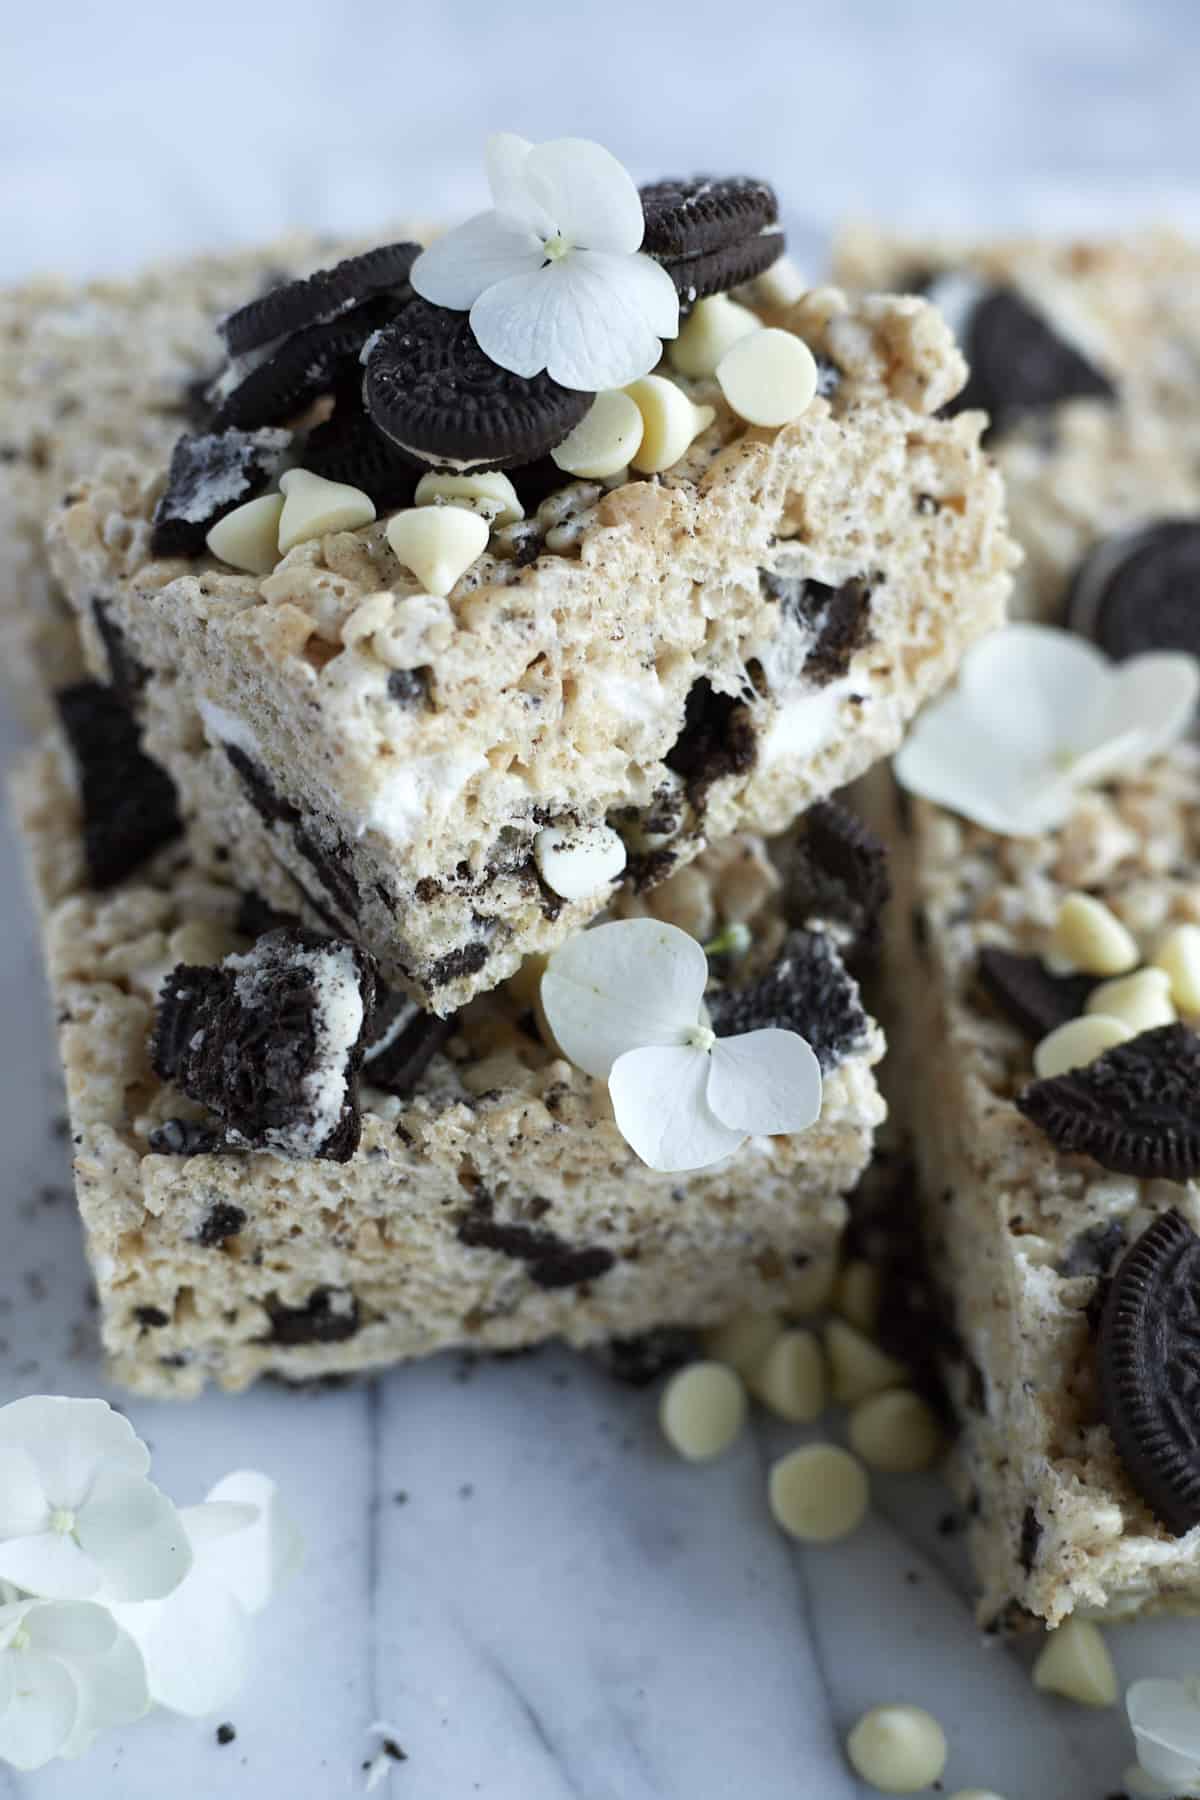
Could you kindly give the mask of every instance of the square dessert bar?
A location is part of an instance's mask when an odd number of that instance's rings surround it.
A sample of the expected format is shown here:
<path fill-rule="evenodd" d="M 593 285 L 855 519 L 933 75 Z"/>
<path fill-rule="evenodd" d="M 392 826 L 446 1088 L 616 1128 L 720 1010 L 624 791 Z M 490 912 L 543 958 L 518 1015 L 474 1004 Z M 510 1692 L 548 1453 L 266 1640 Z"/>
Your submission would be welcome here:
<path fill-rule="evenodd" d="M 0 675 L 12 703 L 31 724 L 46 724 L 49 693 L 82 671 L 76 620 L 48 568 L 43 539 L 46 516 L 105 450 L 116 447 L 153 458 L 166 456 L 195 410 L 201 392 L 219 360 L 213 322 L 239 301 L 330 258 L 329 241 L 298 234 L 263 248 L 158 265 L 129 280 L 97 280 L 80 285 L 45 277 L 0 292 Z"/>
<path fill-rule="evenodd" d="M 644 890 L 726 833 L 745 829 L 770 835 L 894 748 L 918 705 L 950 678 L 966 646 L 1001 618 L 1012 559 L 998 479 L 979 446 L 980 418 L 937 416 L 964 380 L 963 364 L 936 312 L 917 298 L 848 300 L 825 289 L 761 317 L 808 342 L 818 359 L 822 390 L 802 417 L 775 431 L 736 418 L 713 377 L 672 377 L 710 421 L 674 464 L 656 475 L 573 480 L 548 460 L 508 471 L 517 505 L 492 522 L 487 546 L 445 596 L 430 594 L 391 550 L 385 519 L 300 541 L 264 576 L 236 572 L 200 547 L 190 559 L 154 553 L 166 474 L 163 457 L 113 457 L 75 487 L 51 527 L 53 563 L 78 609 L 92 672 L 123 689 L 137 710 L 149 751 L 173 774 L 195 845 L 227 849 L 245 880 L 272 901 L 356 938 L 421 1006 L 443 1015 L 512 974 L 527 954 L 552 947 L 622 892 Z M 305 438 L 299 422 L 286 455 L 304 467 L 331 420 Z M 354 460 L 338 447 L 337 478 L 354 484 Z"/>
<path fill-rule="evenodd" d="M 913 1139 L 927 1247 L 949 1325 L 942 1364 L 962 1425 L 954 1464 L 987 1626 L 1004 1631 L 1039 1621 L 1053 1627 L 1073 1612 L 1108 1617 L 1200 1606 L 1200 1517 L 1186 1496 L 1200 1488 L 1200 1453 L 1192 1376 L 1200 1262 L 1197 1110 L 1199 1039 L 1181 1023 L 1147 1030 L 1071 1076 L 1034 1080 L 1033 1047 L 1052 1028 L 1081 1013 L 1097 978 L 1058 974 L 1046 959 L 1061 902 L 1077 890 L 1105 904 L 1147 961 L 1174 927 L 1200 922 L 1200 751 L 1186 743 L 1135 776 L 1080 799 L 1063 829 L 1035 838 L 1003 838 L 902 793 L 882 771 L 868 782 L 873 823 L 889 841 L 895 897 L 886 936 L 889 1099 Z"/>
<path fill-rule="evenodd" d="M 1005 481 L 1011 527 L 1026 557 L 1016 577 L 1011 610 L 1015 615 L 1057 620 L 1064 603 L 1064 578 L 1098 541 L 1157 520 L 1200 515 L 1200 245 L 1164 231 L 1082 242 L 1018 238 L 981 243 L 903 237 L 860 226 L 844 229 L 835 252 L 836 278 L 853 291 L 922 291 L 941 307 L 958 336 L 973 373 L 957 404 L 983 407 L 993 418 L 987 444 Z"/>
<path fill-rule="evenodd" d="M 706 940 L 736 920 L 752 935 L 747 968 L 793 969 L 826 1075 L 819 1123 L 800 1137 L 751 1139 L 722 1163 L 686 1177 L 653 1172 L 636 1158 L 614 1125 L 607 1092 L 544 1045 L 535 1018 L 537 966 L 473 1004 L 445 1027 L 382 993 L 367 1027 L 361 953 L 341 941 L 298 932 L 252 896 L 198 866 L 179 840 L 160 849 L 134 878 L 99 892 L 89 884 L 107 824 L 60 737 L 35 752 L 16 778 L 16 802 L 40 905 L 71 1118 L 78 1199 L 100 1302 L 103 1338 L 117 1378 L 143 1393 L 189 1396 L 211 1381 L 236 1390 L 268 1371 L 293 1381 L 456 1348 L 500 1351 L 559 1336 L 579 1345 L 629 1338 L 657 1326 L 712 1323 L 743 1304 L 782 1309 L 828 1287 L 850 1191 L 867 1161 L 884 1108 L 872 1074 L 884 1044 L 834 946 L 854 914 L 836 904 L 844 855 L 782 878 L 753 839 L 728 840 L 664 883 L 643 903 Z M 238 1132 L 162 1075 L 218 1080 L 234 1059 Z M 287 1057 L 314 1044 L 302 1113 L 285 1120 L 278 1109 L 295 1088 Z M 797 910 L 828 916 L 830 929 L 789 930 Z M 243 1149 L 247 1135 L 266 1136 L 276 1150 Z M 318 1029 L 305 1039 L 306 1004 Z"/>

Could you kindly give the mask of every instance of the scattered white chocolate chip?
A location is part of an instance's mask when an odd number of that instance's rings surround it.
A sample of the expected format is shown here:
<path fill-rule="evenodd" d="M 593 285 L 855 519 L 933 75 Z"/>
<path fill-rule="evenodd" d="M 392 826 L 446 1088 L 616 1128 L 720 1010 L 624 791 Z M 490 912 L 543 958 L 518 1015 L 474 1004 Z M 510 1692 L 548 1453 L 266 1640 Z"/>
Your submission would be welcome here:
<path fill-rule="evenodd" d="M 1051 942 L 1051 951 L 1058 960 L 1074 969 L 1099 976 L 1113 976 L 1126 973 L 1137 966 L 1139 959 L 1138 945 L 1129 930 L 1104 903 L 1085 893 L 1076 892 L 1067 895 L 1060 905 Z"/>
<path fill-rule="evenodd" d="M 749 291 L 754 299 L 765 307 L 780 308 L 793 305 L 808 289 L 809 285 L 799 267 L 791 257 L 784 253 L 765 271 L 750 283 Z"/>
<path fill-rule="evenodd" d="M 287 470 L 279 479 L 284 501 L 279 523 L 278 548 L 282 556 L 299 543 L 334 532 L 355 530 L 373 522 L 377 511 L 366 493 L 350 485 L 332 481 L 301 468 Z"/>
<path fill-rule="evenodd" d="M 869 1483 L 861 1463 L 847 1451 L 830 1443 L 813 1443 L 793 1451 L 775 1463 L 769 1472 L 768 1491 L 770 1509 L 777 1523 L 787 1534 L 805 1542 L 830 1543 L 851 1534 L 862 1522 L 869 1504 Z"/>
<path fill-rule="evenodd" d="M 919 1395 L 908 1389 L 897 1389 L 875 1395 L 859 1403 L 848 1418 L 849 1444 L 868 1466 L 889 1473 L 911 1473 L 930 1468 L 939 1458 L 943 1445 L 942 1433 L 933 1411 Z"/>
<path fill-rule="evenodd" d="M 751 424 L 767 427 L 780 427 L 800 416 L 810 405 L 817 391 L 818 373 L 816 362 L 807 344 L 793 333 L 775 328 L 767 328 L 737 341 L 724 355 L 716 371 L 716 379 L 732 411 Z"/>
<path fill-rule="evenodd" d="M 667 354 L 673 368 L 686 377 L 701 378 L 713 375 L 726 352 L 740 339 L 762 329 L 762 322 L 753 311 L 722 294 L 699 300 L 682 326 L 676 338 L 668 343 Z"/>
<path fill-rule="evenodd" d="M 1133 1036 L 1130 1026 L 1121 1019 L 1098 1013 L 1089 1013 L 1057 1027 L 1039 1041 L 1033 1053 L 1033 1064 L 1036 1075 L 1043 1079 L 1053 1078 L 1088 1064 L 1105 1051 Z"/>
<path fill-rule="evenodd" d="M 547 886 L 561 898 L 571 901 L 594 895 L 620 876 L 626 865 L 626 848 L 618 833 L 606 825 L 569 828 L 548 827 L 540 831 L 534 841 L 533 854 L 538 870 Z"/>
<path fill-rule="evenodd" d="M 855 1259 L 846 1264 L 839 1274 L 834 1293 L 834 1306 L 839 1314 L 862 1332 L 869 1334 L 874 1330 L 877 1320 L 881 1295 L 882 1277 L 878 1267 L 862 1259 Z"/>
<path fill-rule="evenodd" d="M 477 514 L 491 525 L 502 526 L 519 522 L 525 517 L 524 508 L 510 478 L 501 471 L 480 471 L 469 475 L 430 471 L 422 476 L 415 489 L 414 502 L 417 507 L 447 505 L 459 506 Z"/>
<path fill-rule="evenodd" d="M 1170 982 L 1172 998 L 1180 1013 L 1192 1015 L 1200 1013 L 1200 924 L 1184 923 L 1169 930 L 1158 945 L 1153 960 L 1154 966 L 1166 972 Z"/>
<path fill-rule="evenodd" d="M 642 413 L 634 396 L 622 390 L 608 390 L 598 394 L 587 414 L 567 437 L 551 453 L 553 461 L 568 474 L 591 479 L 603 479 L 626 468 L 642 444 L 644 428 Z"/>
<path fill-rule="evenodd" d="M 819 1340 L 811 1330 L 794 1329 L 782 1331 L 750 1377 L 749 1384 L 754 1395 L 775 1414 L 791 1423 L 810 1423 L 819 1418 L 827 1403 L 827 1383 L 824 1356 Z"/>
<path fill-rule="evenodd" d="M 453 506 L 421 507 L 399 512 L 390 519 L 386 528 L 387 540 L 398 561 L 412 571 L 428 593 L 442 597 L 448 594 L 459 579 L 488 546 L 489 528 L 485 518 L 462 507 Z"/>
<path fill-rule="evenodd" d="M 660 1426 L 666 1439 L 681 1456 L 690 1461 L 707 1461 L 721 1454 L 735 1441 L 743 1426 L 747 1408 L 746 1393 L 740 1377 L 730 1367 L 712 1360 L 690 1364 L 673 1375 L 662 1392 L 659 1411 Z"/>
<path fill-rule="evenodd" d="M 772 1313 L 747 1311 L 733 1316 L 705 1334 L 704 1343 L 709 1358 L 733 1368 L 748 1382 L 752 1378 L 783 1330 L 782 1321 Z"/>
<path fill-rule="evenodd" d="M 840 1404 L 851 1406 L 878 1393 L 903 1385 L 908 1377 L 905 1368 L 864 1334 L 843 1320 L 834 1318 L 825 1325 L 825 1345 L 831 1369 L 833 1398 Z"/>
<path fill-rule="evenodd" d="M 1108 1707 L 1115 1704 L 1118 1694 L 1117 1677 L 1107 1645 L 1098 1627 L 1090 1621 L 1071 1617 L 1049 1634 L 1032 1670 L 1033 1684 L 1040 1690 L 1053 1693 L 1087 1706 Z"/>
<path fill-rule="evenodd" d="M 630 458 L 630 466 L 641 473 L 657 473 L 669 468 L 679 461 L 696 437 L 710 425 L 715 417 L 714 409 L 708 406 L 698 406 L 673 382 L 662 376 L 646 375 L 623 390 L 636 404 L 642 419 L 642 439 L 636 455 Z"/>
<path fill-rule="evenodd" d="M 282 493 L 262 495 L 239 506 L 216 522 L 206 535 L 206 544 L 212 555 L 235 568 L 256 574 L 267 574 L 273 571 L 279 559 L 279 526 L 285 503 Z"/>
<path fill-rule="evenodd" d="M 1086 1009 L 1088 1014 L 1100 1013 L 1117 1019 L 1128 1025 L 1134 1034 L 1173 1022 L 1177 1016 L 1172 998 L 1170 976 L 1164 969 L 1148 966 L 1130 974 L 1100 983 L 1087 998 Z"/>
<path fill-rule="evenodd" d="M 854 1727 L 847 1740 L 847 1753 L 852 1766 L 861 1777 L 882 1792 L 898 1794 L 916 1793 L 937 1781 L 945 1769 L 947 1746 L 943 1729 L 932 1715 L 916 1706 L 896 1704 L 877 1707 L 865 1714 Z"/>
<path fill-rule="evenodd" d="M 787 1291 L 787 1305 L 789 1313 L 805 1316 L 821 1312 L 829 1305 L 833 1294 L 837 1273 L 833 1259 L 824 1257 L 809 1263 L 789 1276 Z"/>

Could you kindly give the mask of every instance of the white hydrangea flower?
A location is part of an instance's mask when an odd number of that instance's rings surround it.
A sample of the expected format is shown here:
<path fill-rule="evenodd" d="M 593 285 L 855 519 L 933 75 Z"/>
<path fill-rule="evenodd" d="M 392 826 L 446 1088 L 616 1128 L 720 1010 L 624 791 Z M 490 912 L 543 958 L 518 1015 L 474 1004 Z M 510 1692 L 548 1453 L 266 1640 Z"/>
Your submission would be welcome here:
<path fill-rule="evenodd" d="M 545 371 L 564 387 L 591 392 L 624 386 L 651 370 L 662 356 L 662 339 L 678 335 L 678 299 L 672 279 L 656 261 L 639 252 L 645 229 L 641 199 L 632 178 L 611 153 L 589 140 L 566 138 L 535 145 L 509 132 L 490 137 L 485 157 L 494 206 L 439 239 L 416 259 L 409 278 L 416 292 L 435 305 L 469 311 L 472 330 L 483 352 L 500 366 L 527 379 Z"/>
<path fill-rule="evenodd" d="M 821 1114 L 821 1073 L 811 1046 L 796 1032 L 768 1027 L 719 1040 L 704 1019 L 703 998 L 708 976 L 708 959 L 699 943 L 677 927 L 647 917 L 603 924 L 570 939 L 552 954 L 542 979 L 541 998 L 549 1029 L 564 1055 L 591 1077 L 607 1080 L 617 1126 L 639 1157 L 655 1170 L 681 1172 L 711 1165 L 736 1151 L 749 1135 L 795 1134 L 810 1127 Z"/>
<path fill-rule="evenodd" d="M 0 1577 L 33 1595 L 55 1599 L 140 1601 L 166 1595 L 184 1578 L 191 1564 L 191 1552 L 176 1507 L 147 1478 L 150 1455 L 126 1419 L 100 1400 L 31 1395 L 0 1408 Z"/>
<path fill-rule="evenodd" d="M 238 1692 L 248 1672 L 252 1644 L 251 1617 L 261 1611 L 299 1565 L 302 1554 L 300 1536 L 279 1502 L 275 1484 L 263 1474 L 243 1470 L 228 1475 L 211 1490 L 204 1504 L 181 1510 L 181 1517 L 193 1558 L 189 1574 L 167 1598 L 113 1607 L 115 1618 L 137 1644 L 145 1660 L 151 1700 L 169 1709 L 194 1717 L 223 1708 Z"/>
<path fill-rule="evenodd" d="M 1131 1793 L 1143 1797 L 1171 1796 L 1183 1800 L 1200 1795 L 1200 1675 L 1191 1675 L 1176 1679 L 1147 1679 L 1133 1683 L 1126 1694 L 1126 1708 L 1137 1746 L 1138 1764 L 1125 1777 Z"/>
<path fill-rule="evenodd" d="M 1132 772 L 1184 735 L 1193 717 L 1200 688 L 1200 664 L 1188 654 L 1153 651 L 1116 664 L 1078 635 L 1040 624 L 1013 624 L 979 641 L 964 659 L 957 686 L 924 710 L 893 764 L 900 785 L 995 832 L 1012 836 L 1036 835 L 1064 824 L 1081 789 Z"/>
<path fill-rule="evenodd" d="M 106 1608 L 90 1602 L 17 1599 L 0 1583 L 0 1759 L 22 1770 L 38 1769 L 55 1757 L 76 1757 L 84 1752 L 101 1729 L 133 1723 L 147 1711 L 150 1703 L 144 1666 L 139 1650 Z"/>

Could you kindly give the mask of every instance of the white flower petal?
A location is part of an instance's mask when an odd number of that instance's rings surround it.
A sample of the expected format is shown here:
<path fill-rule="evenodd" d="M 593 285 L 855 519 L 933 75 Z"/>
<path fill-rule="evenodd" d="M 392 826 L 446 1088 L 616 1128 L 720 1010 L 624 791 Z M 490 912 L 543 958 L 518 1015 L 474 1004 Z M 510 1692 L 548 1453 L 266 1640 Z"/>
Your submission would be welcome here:
<path fill-rule="evenodd" d="M 150 1695 L 154 1702 L 189 1716 L 199 1716 L 223 1707 L 236 1696 L 248 1673 L 251 1639 L 248 1617 L 236 1599 L 217 1583 L 208 1582 L 195 1570 L 166 1600 L 114 1606 L 116 1620 L 136 1642 L 144 1659 Z"/>
<path fill-rule="evenodd" d="M 601 145 L 587 139 L 565 138 L 539 144 L 528 151 L 521 172 L 527 189 L 572 247 L 629 255 L 639 250 L 644 234 L 644 213 L 638 189 L 623 165 Z"/>
<path fill-rule="evenodd" d="M 75 1728 L 61 1753 L 68 1758 L 86 1751 L 98 1731 L 135 1722 L 149 1710 L 151 1702 L 142 1652 L 128 1634 L 118 1628 L 114 1633 L 112 1645 L 103 1656 L 75 1660 L 71 1667 L 82 1687 L 82 1704 Z"/>
<path fill-rule="evenodd" d="M 16 1662 L 16 1656 L 0 1654 L 0 1718 L 13 1698 L 15 1684 L 14 1669 Z"/>
<path fill-rule="evenodd" d="M 499 132 L 489 136 L 485 150 L 485 162 L 495 213 L 511 224 L 516 224 L 544 239 L 552 236 L 556 228 L 553 221 L 536 200 L 526 179 L 526 161 L 534 146 L 531 141 L 513 133 Z"/>
<path fill-rule="evenodd" d="M 544 370 L 564 387 L 589 392 L 625 386 L 653 368 L 662 355 L 662 343 L 645 315 L 652 291 L 638 258 L 623 258 L 580 250 L 536 273 L 500 282 L 479 297 L 471 309 L 471 325 L 480 347 L 497 364 L 528 379 Z M 665 310 L 655 301 L 656 317 Z"/>
<path fill-rule="evenodd" d="M 1185 733 L 1192 722 L 1200 689 L 1200 663 L 1189 654 L 1153 651 L 1127 660 L 1113 667 L 1088 746 L 1107 754 L 1108 761 L 1099 775 L 1089 774 L 1088 779 L 1103 779 L 1163 751 Z M 1126 739 L 1134 740 L 1122 759 L 1122 747 Z"/>
<path fill-rule="evenodd" d="M 62 1657 L 102 1657 L 112 1649 L 119 1631 L 111 1615 L 103 1606 L 86 1602 L 48 1602 L 31 1607 L 25 1621 L 25 1629 L 34 1647 Z"/>
<path fill-rule="evenodd" d="M 210 1500 L 195 1506 L 180 1509 L 180 1517 L 194 1552 L 198 1556 L 206 1552 L 210 1545 L 232 1534 L 239 1533 L 256 1523 L 260 1515 L 260 1508 L 257 1504 L 213 1502 Z"/>
<path fill-rule="evenodd" d="M 0 1758 L 23 1770 L 37 1769 L 63 1752 L 75 1730 L 84 1701 L 79 1682 L 67 1665 L 46 1653 L 28 1650 L 6 1654 L 19 1664 L 9 1703 L 0 1716 Z"/>
<path fill-rule="evenodd" d="M 526 275 L 541 269 L 546 259 L 541 239 L 527 229 L 490 212 L 479 214 L 435 241 L 415 261 L 409 275 L 415 292 L 434 305 L 465 311 L 489 288 L 512 277 Z"/>
<path fill-rule="evenodd" d="M 821 1067 L 810 1045 L 797 1033 L 772 1027 L 718 1040 L 711 1051 L 707 1098 L 711 1111 L 725 1124 L 748 1135 L 792 1134 L 807 1130 L 820 1116 L 822 1093 Z"/>
<path fill-rule="evenodd" d="M 87 1599 L 99 1589 L 102 1578 L 101 1570 L 69 1535 L 57 1532 L 46 1532 L 38 1535 L 12 1539 L 0 1544 L 0 1579 L 9 1580 L 29 1593 L 53 1599 Z"/>
<path fill-rule="evenodd" d="M 192 1564 L 192 1552 L 178 1512 L 171 1501 L 148 1480 L 118 1472 L 103 1472 L 98 1478 L 86 1505 L 79 1510 L 76 1533 L 80 1547 L 104 1572 L 103 1596 L 106 1600 L 139 1601 L 161 1598 L 179 1585 Z"/>
<path fill-rule="evenodd" d="M 1168 1787 L 1193 1784 L 1200 1779 L 1200 1710 L 1192 1683 L 1166 1679 L 1147 1679 L 1133 1683 L 1126 1694 L 1126 1708 L 1136 1741 L 1139 1763 L 1148 1776 Z"/>
<path fill-rule="evenodd" d="M 605 923 L 569 939 L 552 954 L 541 982 L 541 1000 L 550 1029 L 564 1055 L 587 1074 L 604 1079 L 623 1052 L 648 1045 L 679 1045 L 697 1023 L 709 968 L 702 946 L 677 927 L 651 918 Z"/>
<path fill-rule="evenodd" d="M 231 1511 L 235 1502 L 255 1515 L 246 1528 L 212 1543 L 202 1552 L 205 1577 L 221 1581 L 251 1615 L 260 1612 L 298 1570 L 303 1560 L 303 1542 L 300 1532 L 281 1503 L 275 1482 L 257 1471 L 236 1471 L 223 1478 L 210 1492 L 207 1505 L 195 1511 L 217 1510 L 222 1504 Z M 191 1514 L 186 1522 L 191 1533 Z"/>
<path fill-rule="evenodd" d="M 26 1450 L 38 1467 L 47 1498 L 53 1507 L 75 1509 L 82 1503 L 97 1467 L 104 1462 L 143 1475 L 150 1466 L 149 1452 L 124 1417 L 100 1400 L 34 1395 L 0 1408 L 0 1449 L 12 1447 Z"/>
<path fill-rule="evenodd" d="M 50 1510 L 36 1463 L 28 1451 L 22 1447 L 0 1448 L 0 1539 L 29 1535 L 45 1530 L 48 1523 Z"/>
<path fill-rule="evenodd" d="M 747 1133 L 722 1123 L 711 1110 L 706 1095 L 709 1077 L 709 1053 L 694 1047 L 648 1047 L 628 1051 L 616 1060 L 608 1080 L 617 1126 L 638 1157 L 658 1171 L 683 1172 L 711 1165 L 738 1150 Z"/>

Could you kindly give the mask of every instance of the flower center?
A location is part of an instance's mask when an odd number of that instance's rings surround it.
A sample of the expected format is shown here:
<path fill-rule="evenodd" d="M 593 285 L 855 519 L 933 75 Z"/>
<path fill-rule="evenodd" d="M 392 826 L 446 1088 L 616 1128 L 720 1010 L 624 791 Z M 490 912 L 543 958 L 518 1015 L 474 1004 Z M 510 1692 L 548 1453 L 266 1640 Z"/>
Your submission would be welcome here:
<path fill-rule="evenodd" d="M 74 1532 L 76 1523 L 76 1515 L 71 1509 L 59 1508 L 51 1514 L 49 1526 L 52 1531 L 65 1536 Z"/>
<path fill-rule="evenodd" d="M 572 247 L 560 231 L 551 238 L 544 241 L 544 252 L 548 260 L 553 261 L 561 260 L 569 254 Z"/>
<path fill-rule="evenodd" d="M 715 1032 L 709 1027 L 698 1023 L 687 1031 L 685 1038 L 685 1044 L 706 1053 L 711 1052 L 717 1040 Z"/>
<path fill-rule="evenodd" d="M 22 1624 L 17 1629 L 9 1641 L 7 1648 L 14 1651 L 23 1651 L 29 1649 L 31 1641 L 29 1632 L 26 1626 Z"/>

